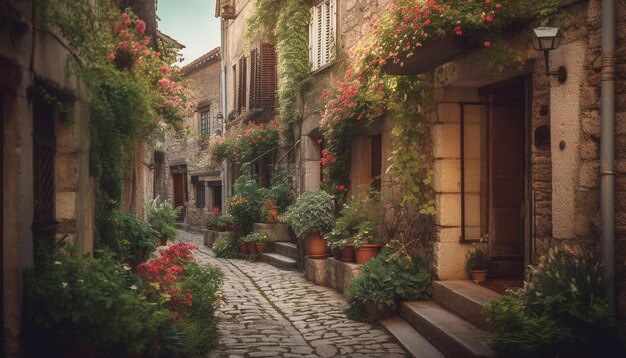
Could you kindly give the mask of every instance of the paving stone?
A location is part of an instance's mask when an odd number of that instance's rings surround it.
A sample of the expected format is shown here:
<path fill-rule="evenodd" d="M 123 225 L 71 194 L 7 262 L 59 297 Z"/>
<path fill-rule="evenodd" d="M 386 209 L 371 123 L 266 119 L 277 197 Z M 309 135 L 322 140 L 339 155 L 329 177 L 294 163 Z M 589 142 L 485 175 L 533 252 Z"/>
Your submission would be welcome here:
<path fill-rule="evenodd" d="M 211 251 L 202 244 L 203 236 L 181 231 L 180 240 L 198 245 L 195 256 L 200 264 L 209 264 L 221 268 L 225 273 L 223 291 L 227 303 L 218 309 L 220 337 L 216 348 L 207 356 L 212 357 L 318 357 L 348 356 L 353 357 L 405 357 L 406 353 L 386 331 L 374 326 L 349 319 L 343 311 L 349 306 L 342 295 L 329 288 L 315 285 L 305 279 L 302 272 L 281 270 L 262 262 L 252 262 L 245 260 L 215 258 Z"/>

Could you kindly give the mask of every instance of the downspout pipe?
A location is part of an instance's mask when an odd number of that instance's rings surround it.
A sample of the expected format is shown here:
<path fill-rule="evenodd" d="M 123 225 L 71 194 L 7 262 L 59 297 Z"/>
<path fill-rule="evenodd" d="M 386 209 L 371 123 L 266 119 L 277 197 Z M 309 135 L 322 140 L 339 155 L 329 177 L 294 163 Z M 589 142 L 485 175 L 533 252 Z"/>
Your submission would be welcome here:
<path fill-rule="evenodd" d="M 222 121 L 222 135 L 226 134 L 228 116 L 227 105 L 226 59 L 228 58 L 225 43 L 225 22 L 224 18 L 220 17 L 220 44 L 221 66 L 220 80 L 221 100 L 221 110 L 223 118 Z M 224 189 L 222 192 L 222 202 L 225 207 L 227 204 L 227 200 L 230 196 L 230 182 L 228 162 L 224 161 L 222 164 L 222 169 L 224 184 Z"/>
<path fill-rule="evenodd" d="M 606 284 L 606 296 L 611 308 L 615 313 L 615 287 L 614 282 L 615 274 L 615 187 L 614 154 L 615 92 L 615 13 L 616 9 L 615 0 L 602 0 L 601 31 L 601 88 L 600 119 L 601 123 L 600 144 L 600 177 L 601 230 L 603 273 L 603 278 Z"/>

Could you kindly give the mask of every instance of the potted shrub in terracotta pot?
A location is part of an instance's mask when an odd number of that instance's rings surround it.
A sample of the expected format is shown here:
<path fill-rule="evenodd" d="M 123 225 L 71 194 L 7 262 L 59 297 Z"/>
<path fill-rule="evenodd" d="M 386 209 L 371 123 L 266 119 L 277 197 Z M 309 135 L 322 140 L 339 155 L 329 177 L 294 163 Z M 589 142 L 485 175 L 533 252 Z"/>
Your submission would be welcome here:
<path fill-rule="evenodd" d="M 353 242 L 355 253 L 355 262 L 358 264 L 364 264 L 376 256 L 383 246 L 383 241 L 379 236 L 375 235 L 375 231 L 373 225 L 370 221 L 366 221 L 354 227 L 357 231 L 353 238 Z"/>
<path fill-rule="evenodd" d="M 316 192 L 304 192 L 298 199 L 288 210 L 285 216 L 285 221 L 290 223 L 297 237 L 306 240 L 307 250 L 308 256 L 312 259 L 323 259 L 329 256 L 327 241 L 321 236 L 328 232 L 334 223 L 334 201 L 331 195 L 321 190 Z"/>
<path fill-rule="evenodd" d="M 243 239 L 244 238 L 240 239 L 239 240 L 239 245 L 240 251 L 242 255 L 248 255 L 249 253 L 247 241 L 246 243 Z"/>
<path fill-rule="evenodd" d="M 256 241 L 256 249 L 258 253 L 263 253 L 265 250 L 266 244 L 271 241 L 269 235 L 265 234 L 261 234 L 257 235 L 259 236 L 258 241 Z"/>
<path fill-rule="evenodd" d="M 472 280 L 476 283 L 478 283 L 486 280 L 489 265 L 490 261 L 490 257 L 488 251 L 488 245 L 486 241 L 481 240 L 480 242 L 472 244 L 472 247 L 468 251 L 466 255 L 466 268 L 471 275 Z"/>

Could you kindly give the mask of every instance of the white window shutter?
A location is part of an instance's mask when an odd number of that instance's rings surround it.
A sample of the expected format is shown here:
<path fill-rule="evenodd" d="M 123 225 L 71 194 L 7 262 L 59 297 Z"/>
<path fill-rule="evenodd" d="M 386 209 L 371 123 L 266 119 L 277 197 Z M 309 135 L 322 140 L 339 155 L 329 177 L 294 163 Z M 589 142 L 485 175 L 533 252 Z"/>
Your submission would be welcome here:
<path fill-rule="evenodd" d="M 323 39 L 324 33 L 323 35 L 324 29 L 323 18 L 323 3 L 318 5 L 316 11 L 316 20 L 317 29 L 316 33 L 317 37 L 316 42 L 317 47 L 316 52 L 316 69 L 322 66 L 324 48 Z"/>
<path fill-rule="evenodd" d="M 315 15 L 314 8 L 311 8 L 310 11 L 309 37 L 309 59 L 312 65 L 312 69 L 315 69 L 315 60 L 314 51 L 315 35 L 314 37 L 315 31 Z"/>

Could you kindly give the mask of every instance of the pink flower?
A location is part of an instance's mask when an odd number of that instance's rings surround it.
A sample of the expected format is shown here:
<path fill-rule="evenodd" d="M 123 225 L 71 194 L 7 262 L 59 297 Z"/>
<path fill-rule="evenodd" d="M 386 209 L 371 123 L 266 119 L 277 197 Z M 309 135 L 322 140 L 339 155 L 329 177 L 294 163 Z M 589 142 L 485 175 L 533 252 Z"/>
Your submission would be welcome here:
<path fill-rule="evenodd" d="M 115 59 L 116 58 L 114 53 L 110 53 L 106 58 L 108 62 L 113 62 Z"/>
<path fill-rule="evenodd" d="M 499 8 L 497 9 L 501 8 L 501 4 L 497 3 L 495 4 L 495 8 Z"/>
<path fill-rule="evenodd" d="M 491 45 L 492 44 L 488 41 L 485 41 L 483 45 L 485 46 L 483 47 L 490 47 Z"/>
<path fill-rule="evenodd" d="M 141 20 L 137 20 L 136 24 L 135 29 L 137 33 L 143 35 L 145 32 L 146 28 L 146 24 L 145 22 Z"/>
<path fill-rule="evenodd" d="M 492 22 L 493 20 L 493 16 L 491 15 L 487 15 L 489 16 L 486 16 L 485 20 L 488 22 Z"/>

